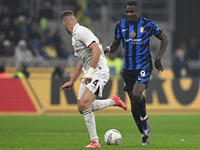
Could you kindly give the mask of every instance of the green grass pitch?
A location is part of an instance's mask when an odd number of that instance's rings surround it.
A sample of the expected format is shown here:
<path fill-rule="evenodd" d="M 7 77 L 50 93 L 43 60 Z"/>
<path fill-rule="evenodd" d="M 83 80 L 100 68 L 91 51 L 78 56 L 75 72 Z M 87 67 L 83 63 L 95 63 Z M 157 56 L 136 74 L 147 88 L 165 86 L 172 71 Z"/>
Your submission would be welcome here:
<path fill-rule="evenodd" d="M 134 122 L 131 115 L 96 115 L 97 130 L 101 145 L 103 150 L 141 150 L 139 149 L 152 150 L 200 150 L 200 115 L 149 115 L 152 130 L 150 136 L 150 144 L 147 146 L 140 146 L 141 136 L 138 131 Z M 84 150 L 85 145 L 89 144 L 89 136 L 85 125 L 83 116 L 79 115 L 77 116 L 68 115 L 70 116 L 0 116 L 0 150 Z M 118 129 L 122 135 L 122 141 L 120 145 L 116 146 L 112 146 L 106 145 L 103 139 L 104 135 L 107 130 L 113 128 Z"/>

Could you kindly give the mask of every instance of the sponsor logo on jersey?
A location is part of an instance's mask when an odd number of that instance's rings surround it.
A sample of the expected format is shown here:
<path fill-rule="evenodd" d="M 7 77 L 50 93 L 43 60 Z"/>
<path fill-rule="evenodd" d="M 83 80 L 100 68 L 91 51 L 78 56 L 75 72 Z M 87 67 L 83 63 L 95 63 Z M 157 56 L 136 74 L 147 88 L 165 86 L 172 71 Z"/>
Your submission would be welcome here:
<path fill-rule="evenodd" d="M 142 43 L 142 39 L 125 39 L 126 43 L 127 42 L 133 41 L 133 44 L 141 44 Z"/>

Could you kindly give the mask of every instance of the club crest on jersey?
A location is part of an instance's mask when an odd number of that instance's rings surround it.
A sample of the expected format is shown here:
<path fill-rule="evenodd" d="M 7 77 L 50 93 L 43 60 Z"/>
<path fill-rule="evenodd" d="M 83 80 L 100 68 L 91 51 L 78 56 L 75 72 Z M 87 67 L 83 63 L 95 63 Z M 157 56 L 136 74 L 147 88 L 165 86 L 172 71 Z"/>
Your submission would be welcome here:
<path fill-rule="evenodd" d="M 133 39 L 136 35 L 136 33 L 134 29 L 130 34 L 132 38 L 133 36 Z"/>
<path fill-rule="evenodd" d="M 144 27 L 140 27 L 140 32 L 143 33 L 144 31 Z"/>

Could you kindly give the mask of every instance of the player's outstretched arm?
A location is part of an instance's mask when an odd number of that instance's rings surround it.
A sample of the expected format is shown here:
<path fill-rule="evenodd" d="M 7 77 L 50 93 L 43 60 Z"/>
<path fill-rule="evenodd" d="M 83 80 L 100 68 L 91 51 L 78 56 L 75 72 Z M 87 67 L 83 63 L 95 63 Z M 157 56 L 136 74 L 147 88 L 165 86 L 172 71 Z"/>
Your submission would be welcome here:
<path fill-rule="evenodd" d="M 118 48 L 120 44 L 121 40 L 115 39 L 114 39 L 112 43 L 111 42 L 110 46 L 106 46 L 108 47 L 104 48 L 104 52 L 105 54 L 109 52 L 113 52 L 118 49 Z"/>
<path fill-rule="evenodd" d="M 63 90 L 67 90 L 71 89 L 76 81 L 80 75 L 82 71 L 82 67 L 83 67 L 79 60 L 78 59 L 76 66 L 75 71 L 72 77 L 71 76 L 71 80 L 63 84 L 63 85 L 60 90 L 62 91 Z"/>
<path fill-rule="evenodd" d="M 168 44 L 168 40 L 167 36 L 163 33 L 161 33 L 159 37 L 157 38 L 161 40 L 160 49 L 155 59 L 155 64 L 154 64 L 157 69 L 162 72 L 164 69 L 161 62 L 161 59 L 163 55 L 166 50 Z"/>

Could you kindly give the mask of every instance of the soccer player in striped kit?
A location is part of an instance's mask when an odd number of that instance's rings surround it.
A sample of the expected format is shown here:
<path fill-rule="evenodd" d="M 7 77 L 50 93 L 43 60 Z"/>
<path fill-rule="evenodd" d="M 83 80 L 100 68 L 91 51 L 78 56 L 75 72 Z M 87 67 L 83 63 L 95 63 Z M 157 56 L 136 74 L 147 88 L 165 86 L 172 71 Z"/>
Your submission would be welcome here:
<path fill-rule="evenodd" d="M 91 143 L 86 146 L 86 148 L 97 148 L 101 147 L 99 141 L 99 137 L 97 136 L 95 118 L 93 111 L 102 109 L 111 106 L 117 106 L 127 110 L 127 107 L 118 96 L 114 93 L 113 97 L 105 100 L 96 100 L 96 96 L 102 96 L 102 92 L 105 85 L 109 79 L 109 70 L 106 64 L 106 59 L 103 50 L 102 46 L 99 41 L 97 37 L 87 28 L 77 23 L 77 20 L 72 11 L 66 10 L 61 13 L 60 18 L 62 24 L 64 28 L 68 33 L 72 35 L 72 43 L 74 50 L 74 55 L 78 57 L 78 59 L 74 73 L 69 81 L 63 84 L 60 90 L 67 90 L 71 89 L 83 70 L 83 75 L 82 80 L 80 86 L 78 98 L 78 109 L 81 114 L 83 114 L 85 121 L 90 137 Z"/>
<path fill-rule="evenodd" d="M 125 59 L 123 69 L 123 77 L 126 84 L 124 90 L 128 93 L 131 103 L 131 110 L 133 117 L 142 136 L 142 140 L 141 145 L 149 145 L 149 134 L 151 130 L 148 117 L 146 113 L 146 102 L 145 98 L 142 94 L 147 87 L 151 72 L 152 68 L 153 70 L 151 55 L 149 46 L 150 44 L 150 39 L 152 35 L 153 35 L 161 41 L 160 48 L 157 55 L 155 59 L 155 66 L 159 71 L 163 71 L 164 69 L 161 62 L 161 59 L 167 47 L 168 43 L 168 39 L 166 35 L 162 31 L 162 29 L 157 26 L 156 23 L 149 19 L 140 16 L 140 11 L 138 5 L 135 1 L 129 1 L 125 6 L 125 16 L 127 17 L 116 24 L 115 31 L 114 39 L 110 46 L 106 47 L 104 50 L 105 53 L 109 52 L 113 52 L 118 49 L 118 48 L 122 40 L 124 51 L 124 55 Z"/>

